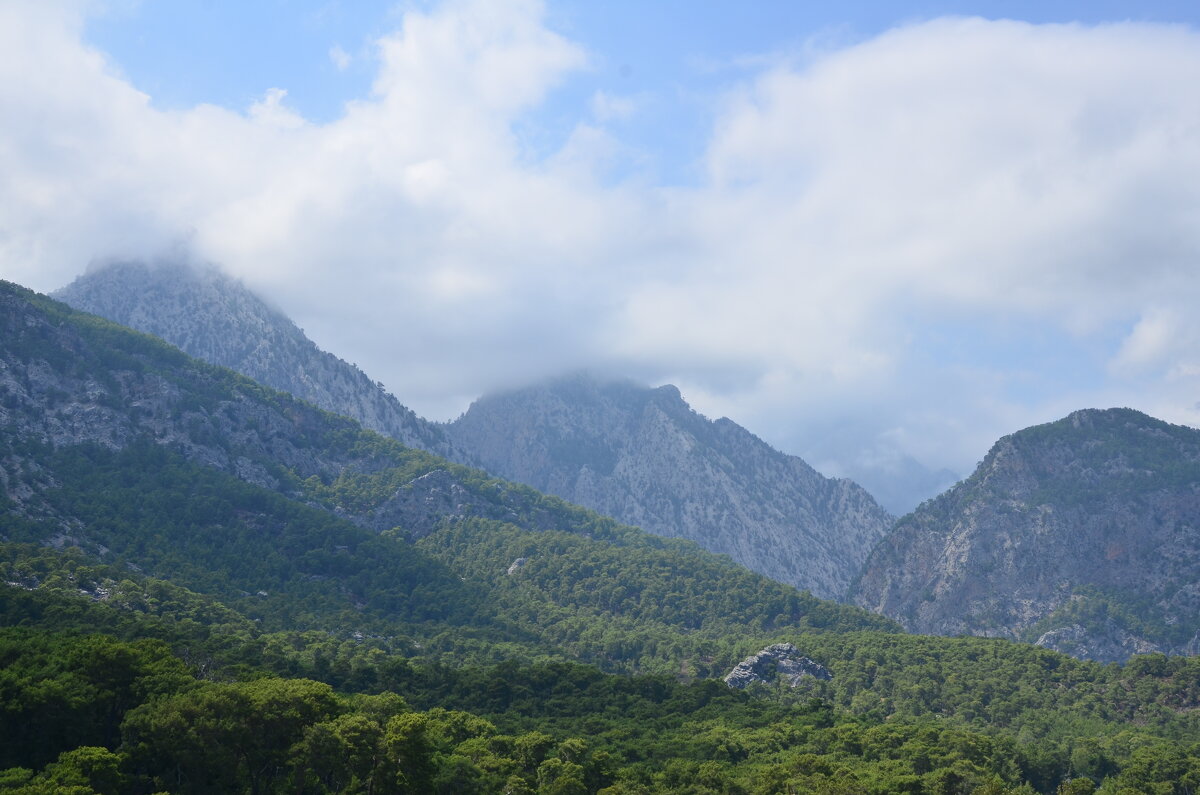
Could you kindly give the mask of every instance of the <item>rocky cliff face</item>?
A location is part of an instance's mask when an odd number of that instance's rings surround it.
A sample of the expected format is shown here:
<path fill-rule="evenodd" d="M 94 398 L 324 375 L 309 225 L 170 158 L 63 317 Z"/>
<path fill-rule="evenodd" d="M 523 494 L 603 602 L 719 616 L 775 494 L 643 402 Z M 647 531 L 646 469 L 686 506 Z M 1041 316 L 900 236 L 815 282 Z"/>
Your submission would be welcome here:
<path fill-rule="evenodd" d="M 459 446 L 471 450 L 483 467 L 501 476 L 527 484 L 657 534 L 691 539 L 712 551 L 724 553 L 757 572 L 825 598 L 840 598 L 873 544 L 882 536 L 892 518 L 862 489 L 850 481 L 825 478 L 800 459 L 780 453 L 727 418 L 713 422 L 691 410 L 674 386 L 651 389 L 627 382 L 602 382 L 587 376 L 574 376 L 537 387 L 482 398 L 446 429 Z"/>
<path fill-rule="evenodd" d="M 235 370 L 259 382 L 290 393 L 321 408 L 356 419 L 366 427 L 410 445 L 461 462 L 468 458 L 453 448 L 441 427 L 417 416 L 356 367 L 317 347 L 294 323 L 236 281 L 213 268 L 165 264 L 119 263 L 86 273 L 54 296 L 79 309 L 164 339 L 194 357 Z"/>
<path fill-rule="evenodd" d="M 1193 654 L 1200 651 L 1200 430 L 1167 424 L 1129 409 L 1081 410 L 1060 421 L 1028 429 L 999 440 L 970 478 L 902 519 L 874 551 L 852 593 L 854 602 L 899 620 L 909 630 L 922 633 L 990 635 L 1031 641 L 1085 658 L 1114 661 L 1150 651 Z"/>

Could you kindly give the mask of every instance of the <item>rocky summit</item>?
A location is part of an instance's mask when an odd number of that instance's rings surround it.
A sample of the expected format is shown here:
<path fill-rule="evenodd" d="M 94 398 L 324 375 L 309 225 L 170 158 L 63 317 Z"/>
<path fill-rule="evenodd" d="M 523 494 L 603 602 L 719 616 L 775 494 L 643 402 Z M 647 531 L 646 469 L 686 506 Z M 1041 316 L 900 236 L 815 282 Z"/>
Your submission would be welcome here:
<path fill-rule="evenodd" d="M 766 647 L 756 654 L 748 656 L 730 671 L 723 679 L 731 688 L 744 689 L 756 683 L 768 685 L 781 682 L 793 688 L 800 685 L 804 677 L 811 677 L 820 680 L 830 680 L 834 677 L 826 667 L 801 654 L 799 650 L 791 643 L 779 643 Z"/>
<path fill-rule="evenodd" d="M 500 476 L 524 483 L 660 535 L 691 539 L 711 551 L 725 553 L 752 570 L 827 598 L 841 598 L 874 543 L 883 535 L 893 518 L 864 490 L 850 480 L 825 478 L 801 459 L 781 453 L 729 419 L 709 420 L 691 409 L 673 385 L 653 389 L 632 382 L 604 380 L 580 374 L 534 387 L 483 397 L 446 429 L 459 448 L 471 450 L 483 467 Z"/>
<path fill-rule="evenodd" d="M 948 635 L 971 634 L 1029 641 L 1089 659 L 1112 661 L 1147 652 L 1196 654 L 1200 649 L 1200 430 L 1165 423 L 1130 409 L 1080 410 L 1060 421 L 1023 430 L 998 441 L 970 478 L 898 521 L 892 533 L 874 550 L 852 594 L 854 602 L 894 618 L 912 632 Z"/>

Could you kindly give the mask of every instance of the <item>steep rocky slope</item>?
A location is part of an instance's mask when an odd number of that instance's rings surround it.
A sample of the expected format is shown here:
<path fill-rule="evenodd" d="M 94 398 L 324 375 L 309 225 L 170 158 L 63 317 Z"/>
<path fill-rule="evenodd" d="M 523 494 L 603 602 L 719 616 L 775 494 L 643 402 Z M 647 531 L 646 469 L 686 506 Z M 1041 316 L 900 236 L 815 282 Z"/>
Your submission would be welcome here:
<path fill-rule="evenodd" d="M 539 495 L 523 487 L 497 484 L 485 490 L 477 487 L 487 476 L 364 432 L 357 423 L 322 411 L 221 368 L 191 358 L 158 339 L 67 308 L 15 286 L 0 282 L 0 483 L 1 493 L 27 515 L 39 515 L 39 485 L 54 486 L 53 474 L 39 475 L 37 457 L 23 452 L 30 445 L 54 449 L 89 443 L 117 451 L 143 439 L 171 449 L 193 463 L 219 470 L 255 485 L 313 502 L 345 479 L 361 481 L 357 491 L 372 487 L 372 499 L 352 501 L 339 494 L 329 497 L 330 508 L 365 528 L 381 531 L 403 526 L 414 539 L 429 534 L 445 520 L 468 516 L 514 521 L 538 530 L 562 524 L 557 508 L 546 509 Z M 377 481 L 393 481 L 395 486 L 386 488 Z"/>
<path fill-rule="evenodd" d="M 725 553 L 755 571 L 826 598 L 840 598 L 873 544 L 882 536 L 892 519 L 866 492 L 851 481 L 825 478 L 800 459 L 780 453 L 727 418 L 711 421 L 692 410 L 672 385 L 651 389 L 629 382 L 604 382 L 580 374 L 536 387 L 481 398 L 447 430 L 460 446 L 471 450 L 486 469 L 661 535 L 692 539 L 711 551 Z"/>
<path fill-rule="evenodd" d="M 214 268 L 175 264 L 148 265 L 134 262 L 117 263 L 87 272 L 54 296 L 77 308 L 162 338 L 199 359 L 235 370 L 259 382 L 290 393 L 324 409 L 356 419 L 366 427 L 411 445 L 461 462 L 468 459 L 453 448 L 441 427 L 422 419 L 356 367 L 317 347 L 293 322 L 242 285 Z"/>
<path fill-rule="evenodd" d="M 851 594 L 856 603 L 895 618 L 912 631 L 944 635 L 971 634 L 1024 639 L 1093 660 L 1122 660 L 1135 653 L 1158 651 L 1195 654 L 1200 650 L 1200 431 L 1162 422 L 1130 409 L 1081 410 L 1057 422 L 1027 429 L 999 440 L 969 479 L 900 520 L 872 554 Z"/>

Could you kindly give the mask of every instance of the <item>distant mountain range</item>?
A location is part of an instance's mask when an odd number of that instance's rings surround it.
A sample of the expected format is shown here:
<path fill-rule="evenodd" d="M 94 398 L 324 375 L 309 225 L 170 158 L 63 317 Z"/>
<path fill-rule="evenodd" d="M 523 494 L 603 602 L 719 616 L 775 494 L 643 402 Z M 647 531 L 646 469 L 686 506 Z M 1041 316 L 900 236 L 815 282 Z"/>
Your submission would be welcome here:
<path fill-rule="evenodd" d="M 897 619 L 912 632 L 947 635 L 970 634 L 1025 640 L 1091 659 L 1124 660 L 1132 654 L 1158 651 L 1188 654 L 1200 653 L 1200 430 L 1165 423 L 1130 409 L 1081 410 L 1057 422 L 1029 428 L 999 440 L 970 478 L 899 520 L 889 536 L 875 549 L 853 591 L 853 602 Z"/>
<path fill-rule="evenodd" d="M 502 645 L 508 658 L 578 658 L 616 670 L 681 669 L 717 676 L 745 653 L 732 647 L 764 632 L 824 628 L 898 630 L 892 622 L 854 607 L 818 600 L 681 540 L 659 538 L 535 491 L 408 447 L 229 371 L 194 359 L 156 339 L 0 281 L 0 568 L 18 588 L 37 589 L 46 583 L 27 563 L 7 565 L 45 550 L 72 547 L 126 576 L 152 576 L 206 596 L 279 630 L 319 629 L 343 640 L 372 635 L 411 655 L 428 645 L 458 662 L 492 660 Z"/>
<path fill-rule="evenodd" d="M 631 383 L 607 383 L 581 376 L 521 391 L 483 398 L 458 420 L 446 427 L 421 419 L 355 367 L 320 349 L 291 321 L 241 284 L 213 268 L 118 263 L 88 272 L 54 295 L 75 307 L 165 339 L 193 356 L 230 368 L 413 446 L 538 488 L 656 534 L 693 540 L 712 551 L 725 553 L 752 570 L 827 598 L 841 598 L 872 545 L 881 537 L 893 518 L 851 481 L 826 479 L 798 458 L 780 453 L 728 419 L 711 422 L 692 411 L 673 386 L 654 390 Z"/>
<path fill-rule="evenodd" d="M 971 477 L 897 521 L 852 481 L 825 478 L 798 458 L 781 454 L 727 418 L 711 421 L 691 410 L 677 390 L 578 375 L 478 399 L 460 419 L 445 425 L 423 421 L 356 368 L 319 349 L 289 320 L 240 284 L 214 270 L 134 265 L 94 270 L 58 294 L 75 306 L 164 337 L 193 354 L 232 368 L 416 447 L 564 498 L 659 535 L 693 540 L 778 581 L 870 608 L 919 633 L 984 635 L 1033 642 L 1084 658 L 1118 661 L 1149 650 L 1192 655 L 1200 648 L 1200 431 L 1167 424 L 1128 409 L 1089 410 L 1000 439 Z M 435 531 L 440 518 L 478 514 L 501 521 L 512 508 L 471 497 L 455 479 L 434 468 L 406 487 L 408 495 L 357 519 L 376 530 L 402 524 L 417 534 Z"/>
<path fill-rule="evenodd" d="M 0 281 L 0 707 L 0 778 L 12 792 L 132 793 L 347 792 L 1093 792 L 1184 792 L 1200 784 L 1196 721 L 1200 659 L 1142 658 L 1122 668 L 1075 660 L 1051 650 L 1008 641 L 907 635 L 885 617 L 804 594 L 682 540 L 654 536 L 545 494 L 419 451 L 228 370 L 190 357 L 161 340 Z M 1153 446 L 1127 454 L 1123 471 L 1137 482 L 1149 465 L 1182 482 L 1193 475 L 1175 456 L 1155 459 Z M 653 428 L 686 428 L 699 441 L 722 424 L 679 417 Z M 634 395 L 679 408 L 677 395 L 635 388 Z M 1125 430 L 1095 460 L 1124 454 Z"/>

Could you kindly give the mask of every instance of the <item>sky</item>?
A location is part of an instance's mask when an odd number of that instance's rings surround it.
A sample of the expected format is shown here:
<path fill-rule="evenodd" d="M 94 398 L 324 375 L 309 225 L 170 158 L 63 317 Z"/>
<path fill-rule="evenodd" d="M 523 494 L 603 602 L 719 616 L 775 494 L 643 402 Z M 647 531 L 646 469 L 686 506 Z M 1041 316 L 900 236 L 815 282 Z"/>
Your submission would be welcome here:
<path fill-rule="evenodd" d="M 827 474 L 853 476 L 897 506 L 970 471 L 999 436 L 1088 407 L 1129 406 L 1169 421 L 1200 427 L 1200 5 L 1180 2 L 587 2 L 580 0 L 460 0 L 398 3 L 381 0 L 0 0 L 0 277 L 47 292 L 114 258 L 215 263 L 270 299 L 324 348 L 358 365 L 425 417 L 450 420 L 481 394 L 580 370 L 678 386 L 694 408 L 711 417 L 727 416 Z"/>

